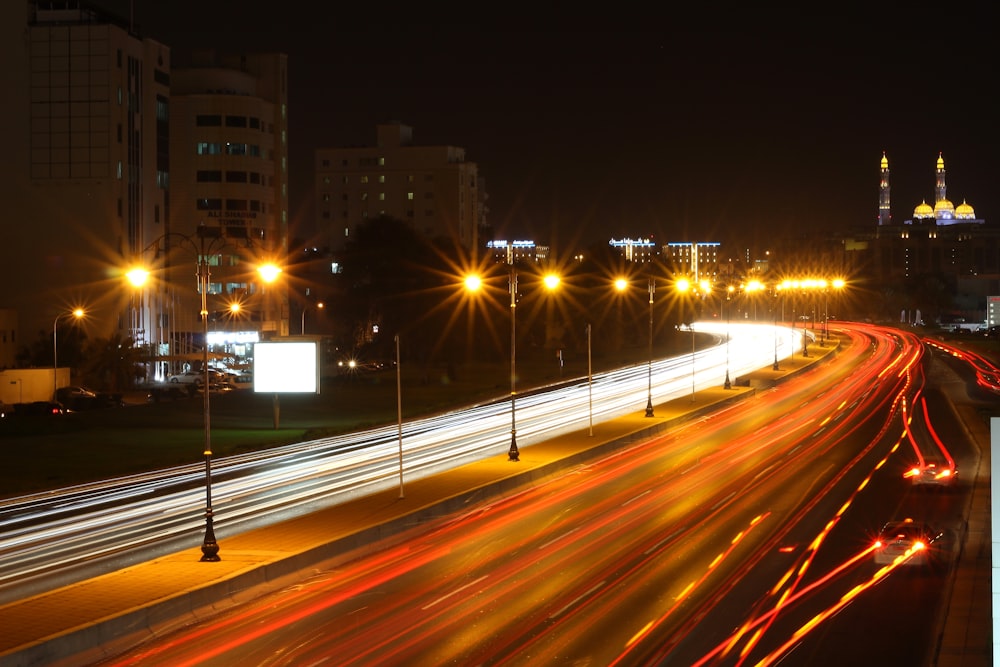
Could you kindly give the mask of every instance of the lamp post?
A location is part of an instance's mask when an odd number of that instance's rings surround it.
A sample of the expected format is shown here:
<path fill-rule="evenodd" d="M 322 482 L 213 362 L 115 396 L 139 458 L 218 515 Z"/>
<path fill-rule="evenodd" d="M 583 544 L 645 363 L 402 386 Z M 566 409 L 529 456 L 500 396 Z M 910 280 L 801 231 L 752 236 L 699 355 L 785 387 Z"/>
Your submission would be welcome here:
<path fill-rule="evenodd" d="M 214 515 L 212 495 L 212 461 L 210 407 L 210 375 L 208 361 L 208 344 L 209 314 L 207 298 L 210 285 L 210 272 L 209 257 L 218 253 L 226 246 L 228 239 L 224 236 L 222 227 L 210 227 L 202 224 L 197 227 L 196 238 L 177 232 L 167 233 L 148 246 L 144 252 L 155 246 L 158 253 L 160 242 L 175 239 L 196 255 L 196 260 L 203 340 L 202 359 L 203 424 L 204 430 L 203 450 L 205 477 L 205 531 L 201 548 L 202 554 L 200 562 L 220 562 L 219 546 L 214 533 Z M 127 272 L 128 279 L 137 287 L 142 286 L 149 277 L 149 271 L 143 268 L 134 268 Z M 258 272 L 265 282 L 273 282 L 282 270 L 271 263 L 258 267 Z"/>
<path fill-rule="evenodd" d="M 310 309 L 308 305 L 303 307 L 301 315 L 301 319 L 300 334 L 303 335 L 305 334 L 305 319 L 306 311 Z M 323 309 L 326 305 L 322 302 L 317 302 L 315 306 L 318 309 Z"/>
<path fill-rule="evenodd" d="M 781 285 L 775 285 L 774 292 L 775 299 L 773 307 L 774 317 L 774 326 L 773 330 L 774 334 L 774 358 L 772 370 L 776 371 L 780 370 L 779 366 L 777 349 L 778 351 L 778 300 L 781 289 Z"/>
<path fill-rule="evenodd" d="M 516 317 L 518 276 L 517 271 L 513 264 L 509 264 L 508 274 L 508 290 L 510 302 L 510 389 L 511 437 L 508 455 L 508 461 L 519 461 L 519 451 L 516 438 L 517 429 L 516 424 Z M 483 281 L 478 275 L 470 274 L 464 278 L 465 289 L 470 292 L 478 292 L 483 286 Z M 544 277 L 543 281 L 546 288 L 552 291 L 558 287 L 560 280 L 558 276 L 549 274 Z"/>
<path fill-rule="evenodd" d="M 726 303 L 726 371 L 724 383 L 724 389 L 728 390 L 732 388 L 730 377 L 730 357 L 729 352 L 730 330 L 731 306 L 731 297 L 734 291 L 734 285 L 727 286 Z"/>
<path fill-rule="evenodd" d="M 510 301 L 510 330 L 511 334 L 510 347 L 510 387 L 511 409 L 511 438 L 508 456 L 508 461 L 519 461 L 519 452 L 516 440 L 516 372 L 515 368 L 516 332 L 516 308 L 517 272 L 511 264 L 508 282 Z"/>
<path fill-rule="evenodd" d="M 648 353 L 648 386 L 647 403 L 645 411 L 645 417 L 650 418 L 654 417 L 654 411 L 652 401 L 652 369 L 653 347 L 653 308 L 655 288 L 655 282 L 651 276 L 648 280 L 649 308 Z"/>
<path fill-rule="evenodd" d="M 58 321 L 64 317 L 70 316 L 74 317 L 78 320 L 85 315 L 85 311 L 81 308 L 77 308 L 69 313 L 61 313 L 54 318 L 53 326 L 53 401 L 57 400 L 58 380 L 58 359 L 57 328 Z"/>
<path fill-rule="evenodd" d="M 591 324 L 588 322 L 586 329 L 588 354 L 587 352 L 588 366 L 588 402 L 589 424 L 589 435 L 593 437 L 593 417 L 592 392 L 593 378 L 591 352 Z"/>

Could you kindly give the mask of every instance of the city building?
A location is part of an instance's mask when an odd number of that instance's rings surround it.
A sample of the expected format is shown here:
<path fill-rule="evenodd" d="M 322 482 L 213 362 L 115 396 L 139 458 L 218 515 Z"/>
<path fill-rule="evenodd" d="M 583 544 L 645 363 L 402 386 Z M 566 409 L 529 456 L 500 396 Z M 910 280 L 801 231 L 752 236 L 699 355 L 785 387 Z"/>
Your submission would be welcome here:
<path fill-rule="evenodd" d="M 647 263 L 656 261 L 659 254 L 659 249 L 655 241 L 648 238 L 630 239 L 632 238 L 614 239 L 609 240 L 609 245 L 613 248 L 617 249 L 621 255 L 626 261 L 638 263 Z"/>
<path fill-rule="evenodd" d="M 317 231 L 334 252 L 342 250 L 357 226 L 371 219 L 386 216 L 411 223 L 416 231 L 429 237 L 445 237 L 470 251 L 478 246 L 480 228 L 486 220 L 485 192 L 476 163 L 467 161 L 464 147 L 414 145 L 412 128 L 398 122 L 377 125 L 377 144 L 370 147 L 319 148 L 315 153 Z"/>
<path fill-rule="evenodd" d="M 86 312 L 78 324 L 92 340 L 116 335 L 143 348 L 154 363 L 157 378 L 204 350 L 200 269 L 203 264 L 210 271 L 205 307 L 214 326 L 246 338 L 287 334 L 287 304 L 281 282 L 265 289 L 250 269 L 259 260 L 281 261 L 287 253 L 287 76 L 285 55 L 215 57 L 211 52 L 193 54 L 187 66 L 173 69 L 169 47 L 144 37 L 127 21 L 79 0 L 2 3 L 4 69 L 8 95 L 0 128 L 7 155 L 0 168 L 0 191 L 6 206 L 5 240 L 0 257 L 18 287 L 0 296 L 0 307 L 12 313 L 9 347 L 26 348 L 52 335 L 57 323 L 79 307 Z M 152 279 L 139 289 L 125 279 L 140 266 Z M 238 318 L 230 304 L 238 301 L 242 307 Z"/>
<path fill-rule="evenodd" d="M 689 276 L 695 283 L 702 279 L 714 280 L 720 271 L 719 260 L 720 242 L 669 242 L 663 249 L 664 260 L 675 274 Z"/>
<path fill-rule="evenodd" d="M 288 254 L 288 152 L 287 57 L 283 54 L 217 54 L 209 50 L 190 53 L 190 62 L 173 69 L 170 93 L 170 217 L 135 259 L 137 263 L 149 264 L 160 259 L 165 278 L 141 290 L 142 307 L 135 337 L 141 344 L 153 343 L 158 358 L 178 357 L 203 347 L 200 286 L 192 280 L 201 257 L 208 269 L 206 302 L 209 324 L 209 348 L 212 354 L 238 358 L 246 356 L 246 346 L 263 338 L 288 335 L 287 283 L 283 279 L 267 285 L 259 276 L 255 268 L 264 262 L 283 266 Z"/>
<path fill-rule="evenodd" d="M 494 263 L 510 264 L 521 263 L 538 263 L 545 262 L 549 257 L 550 250 L 548 246 L 541 246 L 530 240 L 494 240 L 486 242 L 487 248 Z"/>
<path fill-rule="evenodd" d="M 6 157 L 0 163 L 0 194 L 5 205 L 4 242 L 0 247 L 0 259 L 15 289 L 3 290 L 0 307 L 16 311 L 15 346 L 28 347 L 39 337 L 51 336 L 54 321 L 79 306 L 87 310 L 84 326 L 89 336 L 129 335 L 130 292 L 123 284 L 121 268 L 145 239 L 154 237 L 167 222 L 168 108 L 171 62 L 168 47 L 137 35 L 126 22 L 74 1 L 38 2 L 6 2 L 0 12 L 5 98 L 0 134 Z"/>

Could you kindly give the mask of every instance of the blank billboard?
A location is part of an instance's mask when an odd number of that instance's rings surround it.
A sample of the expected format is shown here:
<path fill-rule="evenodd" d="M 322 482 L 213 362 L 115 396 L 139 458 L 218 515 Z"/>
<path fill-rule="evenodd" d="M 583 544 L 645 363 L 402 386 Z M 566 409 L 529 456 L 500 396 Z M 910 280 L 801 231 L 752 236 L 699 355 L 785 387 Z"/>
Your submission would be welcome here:
<path fill-rule="evenodd" d="M 319 352 L 317 340 L 285 340 L 254 343 L 254 393 L 319 393 L 320 387 Z"/>

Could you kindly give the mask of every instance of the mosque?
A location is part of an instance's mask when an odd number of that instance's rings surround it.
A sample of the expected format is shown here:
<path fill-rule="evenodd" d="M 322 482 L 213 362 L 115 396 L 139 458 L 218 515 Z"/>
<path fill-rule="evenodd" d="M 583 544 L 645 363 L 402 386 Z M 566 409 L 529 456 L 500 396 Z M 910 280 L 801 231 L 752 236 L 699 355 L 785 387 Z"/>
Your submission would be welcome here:
<path fill-rule="evenodd" d="M 934 203 L 933 207 L 924 200 L 913 210 L 912 220 L 905 220 L 903 224 L 925 225 L 930 224 L 941 226 L 959 224 L 983 224 L 985 220 L 977 218 L 973 207 L 964 201 L 956 207 L 947 197 L 946 174 L 943 156 L 940 152 L 936 164 L 936 179 Z M 884 151 L 880 162 L 881 172 L 879 207 L 879 226 L 891 225 L 889 171 L 888 159 Z"/>

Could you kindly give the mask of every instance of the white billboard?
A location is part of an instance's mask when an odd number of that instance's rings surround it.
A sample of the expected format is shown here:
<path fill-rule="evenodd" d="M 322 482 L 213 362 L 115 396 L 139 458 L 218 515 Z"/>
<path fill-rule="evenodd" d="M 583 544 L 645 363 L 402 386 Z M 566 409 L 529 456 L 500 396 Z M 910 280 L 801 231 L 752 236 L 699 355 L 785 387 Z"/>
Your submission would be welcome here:
<path fill-rule="evenodd" d="M 253 388 L 255 393 L 320 393 L 320 377 L 318 340 L 290 339 L 289 340 L 258 342 L 253 347 L 254 384 Z"/>

